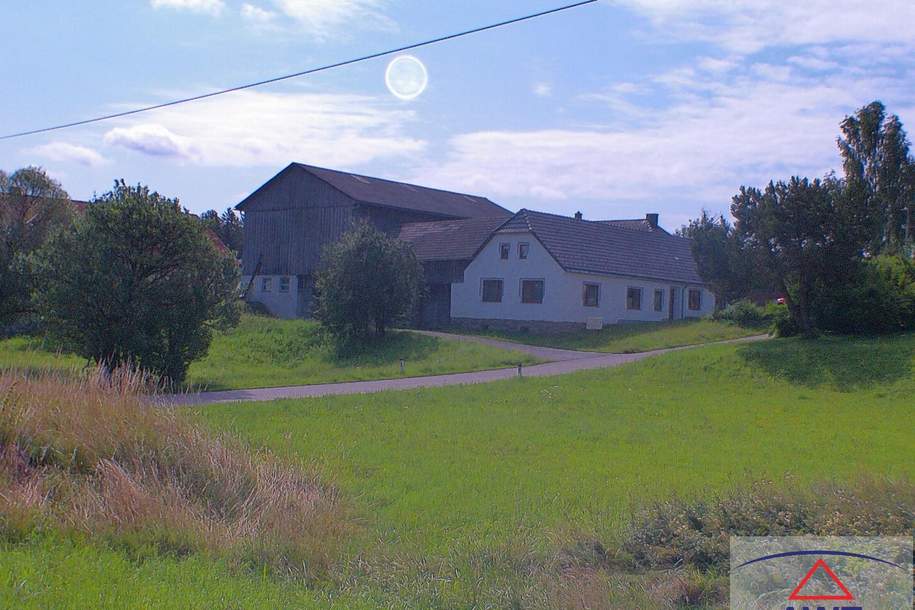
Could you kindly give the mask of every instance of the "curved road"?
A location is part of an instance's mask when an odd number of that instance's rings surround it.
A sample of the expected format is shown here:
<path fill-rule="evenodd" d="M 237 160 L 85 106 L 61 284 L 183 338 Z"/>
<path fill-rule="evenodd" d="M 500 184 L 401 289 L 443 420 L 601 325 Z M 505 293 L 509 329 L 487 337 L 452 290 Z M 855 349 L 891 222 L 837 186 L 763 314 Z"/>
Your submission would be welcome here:
<path fill-rule="evenodd" d="M 265 401 L 290 398 L 315 397 L 332 395 L 373 393 L 387 391 L 484 383 L 517 377 L 520 373 L 517 367 L 491 370 L 431 376 L 281 387 L 190 393 L 160 396 L 155 399 L 156 403 L 165 406 L 193 406 L 219 403 Z M 550 376 L 597 368 L 610 368 L 666 353 L 699 347 L 698 345 L 669 348 L 631 354 L 587 352 L 530 346 L 480 337 L 437 333 L 425 333 L 454 340 L 473 341 L 508 349 L 525 352 L 552 361 L 546 363 L 522 367 L 521 375 L 527 377 Z M 761 335 L 716 343 L 750 342 L 765 339 L 766 335 Z"/>

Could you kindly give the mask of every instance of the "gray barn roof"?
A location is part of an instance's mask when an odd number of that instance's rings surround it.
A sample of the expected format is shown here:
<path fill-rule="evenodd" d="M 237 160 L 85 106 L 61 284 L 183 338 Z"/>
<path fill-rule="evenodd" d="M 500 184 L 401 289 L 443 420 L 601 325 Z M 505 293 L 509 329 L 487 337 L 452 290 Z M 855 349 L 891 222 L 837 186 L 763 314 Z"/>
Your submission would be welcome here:
<path fill-rule="evenodd" d="M 508 218 L 512 213 L 484 197 L 437 189 L 298 163 L 293 163 L 285 169 L 295 168 L 307 172 L 330 185 L 356 201 L 363 204 L 417 211 L 440 215 L 444 218 L 468 218 L 501 216 Z M 248 198 L 235 207 L 242 210 Z"/>
<path fill-rule="evenodd" d="M 498 229 L 496 233 L 527 231 L 533 233 L 565 271 L 630 276 L 702 284 L 691 250 L 690 240 L 659 231 L 647 231 L 640 228 L 628 228 L 603 221 L 588 221 L 523 209 Z"/>
<path fill-rule="evenodd" d="M 412 223 L 403 225 L 398 238 L 411 244 L 417 257 L 421 261 L 452 260 L 470 260 L 488 239 L 492 233 L 509 219 L 505 216 L 498 217 Z"/>

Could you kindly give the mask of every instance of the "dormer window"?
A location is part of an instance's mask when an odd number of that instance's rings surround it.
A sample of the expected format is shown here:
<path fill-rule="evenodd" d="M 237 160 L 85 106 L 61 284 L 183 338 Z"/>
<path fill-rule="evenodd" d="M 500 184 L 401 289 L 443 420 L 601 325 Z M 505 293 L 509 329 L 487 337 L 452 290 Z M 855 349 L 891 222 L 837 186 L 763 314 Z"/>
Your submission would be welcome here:
<path fill-rule="evenodd" d="M 511 244 L 507 243 L 500 243 L 500 260 L 508 260 L 510 255 Z"/>

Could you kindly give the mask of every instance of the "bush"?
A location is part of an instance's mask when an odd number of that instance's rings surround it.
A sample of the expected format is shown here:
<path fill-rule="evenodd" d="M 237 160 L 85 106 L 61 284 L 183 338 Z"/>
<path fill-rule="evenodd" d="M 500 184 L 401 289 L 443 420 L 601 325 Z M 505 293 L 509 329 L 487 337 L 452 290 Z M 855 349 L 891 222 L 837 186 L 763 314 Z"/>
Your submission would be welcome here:
<path fill-rule="evenodd" d="M 40 288 L 36 299 L 50 334 L 61 340 L 71 351 L 114 369 L 128 362 L 177 383 L 183 380 L 189 363 L 207 353 L 213 329 L 237 323 L 238 268 L 233 257 L 218 251 L 205 229 L 174 200 L 163 197 L 145 187 L 128 187 L 120 180 L 111 192 L 92 203 L 71 229 L 57 234 L 38 254 L 35 266 Z"/>
<path fill-rule="evenodd" d="M 822 329 L 847 334 L 874 334 L 915 330 L 915 265 L 908 259 L 897 256 L 880 256 L 863 262 L 855 274 L 852 281 L 844 285 L 819 285 L 814 306 L 818 324 Z"/>
<path fill-rule="evenodd" d="M 766 312 L 763 308 L 746 299 L 741 299 L 716 312 L 713 316 L 714 319 L 731 322 L 746 327 L 756 327 L 764 325 L 767 321 Z"/>
<path fill-rule="evenodd" d="M 361 224 L 342 236 L 340 240 L 326 248 L 316 280 L 316 307 L 314 315 L 337 341 L 338 347 L 347 348 L 373 337 L 382 337 L 389 325 L 408 319 L 414 312 L 423 291 L 423 270 L 409 245 L 396 239 L 389 237 L 367 224 Z"/>
<path fill-rule="evenodd" d="M 232 560 L 236 564 L 312 578 L 325 573 L 336 559 L 349 527 L 336 492 L 313 476 L 278 461 L 266 453 L 250 454 L 232 439 L 211 435 L 170 409 L 152 407 L 135 394 L 138 389 L 147 390 L 144 377 L 121 369 L 111 377 L 98 374 L 78 383 L 48 376 L 27 378 L 10 372 L 0 373 L 0 534 L 7 541 L 25 539 L 31 532 L 46 529 L 88 536 L 125 548 L 135 554 L 154 553 L 177 556 L 199 551 Z"/>
<path fill-rule="evenodd" d="M 782 304 L 772 303 L 768 303 L 765 309 L 765 317 L 771 321 L 770 332 L 776 336 L 781 337 L 788 337 L 798 335 L 801 329 L 791 316 L 787 306 Z"/>

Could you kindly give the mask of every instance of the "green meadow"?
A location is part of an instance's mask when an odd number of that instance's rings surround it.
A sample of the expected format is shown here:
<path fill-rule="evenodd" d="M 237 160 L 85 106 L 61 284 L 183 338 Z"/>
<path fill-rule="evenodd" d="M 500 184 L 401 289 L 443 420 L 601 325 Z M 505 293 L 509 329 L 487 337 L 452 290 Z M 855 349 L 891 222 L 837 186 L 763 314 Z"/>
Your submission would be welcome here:
<path fill-rule="evenodd" d="M 502 544 L 525 530 L 545 546 L 556 530 L 582 530 L 601 538 L 612 537 L 633 509 L 651 500 L 676 495 L 695 497 L 722 492 L 756 480 L 813 481 L 869 474 L 894 477 L 915 474 L 909 451 L 915 429 L 900 423 L 912 420 L 915 407 L 914 336 L 873 339 L 774 340 L 762 343 L 717 345 L 672 353 L 615 369 L 463 387 L 275 402 L 255 405 L 218 405 L 200 409 L 198 414 L 213 426 L 234 432 L 257 447 L 266 447 L 288 457 L 317 463 L 363 506 L 367 518 L 380 537 L 428 552 L 444 553 L 455 544 Z"/>
<path fill-rule="evenodd" d="M 207 356 L 191 364 L 186 382 L 190 387 L 217 390 L 356 381 L 443 374 L 499 368 L 536 363 L 537 359 L 522 352 L 506 350 L 475 343 L 451 341 L 400 331 L 392 331 L 383 339 L 365 347 L 355 356 L 338 356 L 327 342 L 317 322 L 302 320 L 281 320 L 264 316 L 244 315 L 236 328 L 215 335 Z M 37 371 L 57 370 L 76 375 L 87 366 L 86 360 L 60 351 L 46 339 L 39 337 L 16 337 L 0 341 L 0 368 Z M 400 368 L 400 360 L 404 359 L 404 372 Z"/>
<path fill-rule="evenodd" d="M 600 331 L 581 330 L 572 332 L 547 333 L 489 330 L 481 331 L 477 334 L 526 344 L 577 350 L 617 353 L 631 353 L 729 340 L 767 333 L 767 328 L 748 328 L 729 322 L 706 319 L 667 322 L 620 324 L 606 326 Z"/>
<path fill-rule="evenodd" d="M 641 509 L 674 498 L 696 501 L 749 493 L 762 482 L 784 489 L 811 489 L 814 484 L 874 479 L 907 482 L 915 478 L 911 449 L 915 436 L 915 335 L 874 338 L 774 339 L 756 343 L 712 345 L 671 353 L 613 369 L 546 378 L 517 379 L 485 385 L 247 404 L 214 405 L 187 412 L 207 427 L 236 435 L 254 450 L 269 449 L 285 461 L 301 464 L 337 487 L 358 524 L 330 578 L 309 587 L 293 579 L 224 565 L 220 559 L 199 555 L 142 554 L 100 541 L 39 535 L 23 541 L 7 541 L 0 551 L 0 606 L 30 607 L 357 608 L 721 608 L 726 579 L 716 575 L 639 572 L 612 567 L 625 559 L 614 552 Z"/>

